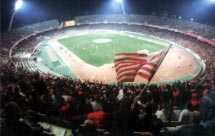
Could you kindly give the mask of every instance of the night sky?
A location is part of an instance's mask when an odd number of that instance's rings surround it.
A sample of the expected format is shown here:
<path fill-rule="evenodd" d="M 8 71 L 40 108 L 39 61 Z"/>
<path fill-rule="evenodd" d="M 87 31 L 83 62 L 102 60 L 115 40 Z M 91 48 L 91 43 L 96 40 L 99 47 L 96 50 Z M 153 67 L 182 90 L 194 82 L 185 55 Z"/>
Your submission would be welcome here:
<path fill-rule="evenodd" d="M 24 7 L 17 12 L 14 23 L 16 27 L 51 19 L 60 19 L 62 20 L 67 19 L 71 19 L 75 16 L 81 15 L 100 14 L 115 14 L 120 13 L 119 6 L 118 4 L 113 2 L 115 0 L 24 0 L 25 2 Z M 198 22 L 213 25 L 215 26 L 215 1 L 213 4 L 207 1 L 211 0 L 124 0 L 126 10 L 127 14 L 154 14 L 158 15 L 167 14 L 170 16 L 176 15 L 177 16 L 181 16 L 186 19 L 194 18 Z M 13 5 L 15 0 L 0 0 L 1 12 L 1 26 L 2 30 L 6 30 L 8 25 L 9 19 L 12 13 Z"/>

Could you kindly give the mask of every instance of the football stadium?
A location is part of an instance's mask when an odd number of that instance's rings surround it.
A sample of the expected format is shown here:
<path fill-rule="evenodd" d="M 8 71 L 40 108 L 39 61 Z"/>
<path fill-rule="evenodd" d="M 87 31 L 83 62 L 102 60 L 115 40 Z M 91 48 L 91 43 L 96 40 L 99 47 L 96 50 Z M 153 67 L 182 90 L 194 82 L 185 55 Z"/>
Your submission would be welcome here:
<path fill-rule="evenodd" d="M 65 76 L 70 77 L 77 79 L 92 81 L 97 81 L 105 83 L 112 83 L 117 82 L 116 75 L 114 67 L 114 58 L 115 54 L 125 52 L 133 52 L 149 54 L 151 53 L 158 52 L 163 49 L 168 47 L 171 43 L 167 41 L 138 33 L 127 32 L 122 31 L 102 30 L 96 30 L 83 31 L 74 32 L 70 31 L 65 34 L 59 35 L 56 36 L 47 41 L 42 41 L 34 52 L 33 57 L 42 65 L 57 75 Z M 156 83 L 161 82 L 176 82 L 177 80 L 184 81 L 189 80 L 194 78 L 203 72 L 204 63 L 197 54 L 189 50 L 179 46 L 175 45 L 171 49 L 166 59 L 163 63 L 163 67 L 160 67 L 160 70 L 165 70 L 166 66 L 172 67 L 173 71 L 170 74 L 169 71 L 163 72 L 157 71 L 158 75 L 154 77 L 152 82 Z M 172 62 L 170 62 L 170 57 L 175 60 L 177 59 L 181 59 L 177 66 Z M 180 69 L 184 65 L 184 61 L 186 61 L 186 68 Z M 178 74 L 176 73 L 181 70 L 183 73 Z M 171 53 L 172 52 L 180 52 L 179 54 Z M 167 73 L 170 77 L 164 77 Z M 105 75 L 107 70 L 109 74 Z M 167 66 L 167 60 L 169 63 Z M 179 57 L 181 56 L 185 58 Z"/>
<path fill-rule="evenodd" d="M 65 0 L 57 1 L 14 0 L 13 2 L 5 1 L 3 5 L 0 48 L 0 133 L 4 136 L 110 136 L 213 136 L 215 125 L 215 45 L 215 3 L 211 0 L 202 0 L 189 2 L 185 1 L 181 3 L 177 0 L 171 1 L 167 0 L 163 3 L 153 0 L 149 2 L 145 1 L 111 0 L 104 1 L 96 0 L 79 1 L 73 0 L 69 2 Z M 187 12 L 183 16 L 178 12 L 186 9 L 183 4 L 187 4 L 192 8 L 198 6 L 202 8 Z"/>

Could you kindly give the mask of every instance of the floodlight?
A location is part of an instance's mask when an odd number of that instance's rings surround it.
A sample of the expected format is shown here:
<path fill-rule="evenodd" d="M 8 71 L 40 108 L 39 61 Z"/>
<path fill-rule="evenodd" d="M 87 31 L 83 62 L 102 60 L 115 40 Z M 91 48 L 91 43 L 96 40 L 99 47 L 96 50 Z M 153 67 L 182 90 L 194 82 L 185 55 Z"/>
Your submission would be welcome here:
<path fill-rule="evenodd" d="M 122 3 L 124 1 L 122 0 L 114 0 L 118 3 Z"/>
<path fill-rule="evenodd" d="M 20 9 L 21 9 L 24 3 L 23 4 L 23 0 L 16 0 L 15 3 L 13 13 L 10 19 L 9 26 L 8 27 L 8 31 L 11 31 L 12 27 L 13 21 L 15 17 L 16 12 Z"/>
<path fill-rule="evenodd" d="M 124 0 L 112 0 L 117 3 L 119 4 L 117 4 L 124 15 L 126 14 L 124 4 Z"/>
<path fill-rule="evenodd" d="M 207 0 L 211 3 L 215 3 L 215 0 Z"/>
<path fill-rule="evenodd" d="M 16 0 L 15 5 L 15 11 L 19 10 L 23 5 L 23 0 Z"/>

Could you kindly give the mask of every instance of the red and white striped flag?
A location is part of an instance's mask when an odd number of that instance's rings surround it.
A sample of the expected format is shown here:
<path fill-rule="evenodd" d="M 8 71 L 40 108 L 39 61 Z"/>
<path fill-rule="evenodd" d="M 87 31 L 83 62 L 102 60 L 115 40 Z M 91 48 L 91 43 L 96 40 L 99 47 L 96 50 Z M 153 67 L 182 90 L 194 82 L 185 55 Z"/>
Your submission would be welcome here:
<path fill-rule="evenodd" d="M 146 54 L 134 53 L 119 53 L 117 54 L 116 54 L 114 62 L 115 63 L 115 67 L 117 75 L 117 79 L 118 83 L 127 82 L 133 82 L 135 78 L 137 72 L 141 67 L 143 64 L 147 62 L 146 57 L 147 56 Z"/>
<path fill-rule="evenodd" d="M 165 51 L 163 51 L 159 53 L 151 56 L 148 56 L 147 63 L 146 63 L 143 65 L 142 66 L 138 71 L 134 80 L 134 82 L 144 82 L 142 81 L 148 82 L 150 81 L 157 69 L 160 64 L 160 63 L 164 57 Z"/>
<path fill-rule="evenodd" d="M 145 55 L 147 54 L 137 53 L 120 53 L 116 54 L 114 62 L 117 75 L 117 81 L 118 83 L 129 82 L 141 82 L 146 81 L 146 82 L 150 81 L 157 68 L 159 65 L 159 64 L 163 58 L 165 51 L 161 51 L 161 52 L 155 55 L 149 56 Z"/>

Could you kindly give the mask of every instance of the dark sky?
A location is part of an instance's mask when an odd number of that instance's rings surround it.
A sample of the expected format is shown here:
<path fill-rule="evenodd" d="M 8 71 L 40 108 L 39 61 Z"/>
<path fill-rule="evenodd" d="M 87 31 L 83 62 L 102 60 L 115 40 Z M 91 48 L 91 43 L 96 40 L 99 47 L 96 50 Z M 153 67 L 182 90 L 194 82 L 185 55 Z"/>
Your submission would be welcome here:
<path fill-rule="evenodd" d="M 96 14 L 106 14 L 119 13 L 119 6 L 115 3 L 112 2 L 115 0 L 25 0 L 25 5 L 16 15 L 14 25 L 15 23 L 15 27 L 22 26 L 24 25 L 55 18 L 60 19 L 70 19 L 75 16 L 81 15 Z M 148 14 L 155 13 L 159 15 L 166 13 L 170 15 L 174 15 L 181 16 L 186 19 L 193 18 L 197 21 L 201 22 L 206 24 L 215 25 L 215 4 L 209 4 L 208 0 L 125 0 L 125 9 L 128 14 Z M 12 12 L 14 0 L 0 0 L 1 12 L 1 22 L 2 30 L 6 30 Z"/>

